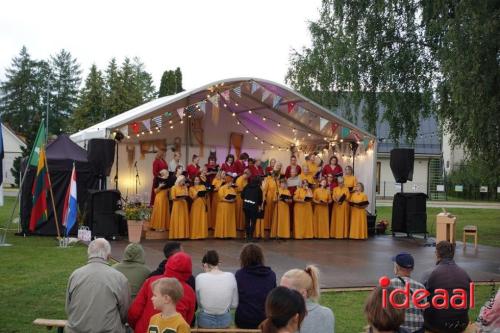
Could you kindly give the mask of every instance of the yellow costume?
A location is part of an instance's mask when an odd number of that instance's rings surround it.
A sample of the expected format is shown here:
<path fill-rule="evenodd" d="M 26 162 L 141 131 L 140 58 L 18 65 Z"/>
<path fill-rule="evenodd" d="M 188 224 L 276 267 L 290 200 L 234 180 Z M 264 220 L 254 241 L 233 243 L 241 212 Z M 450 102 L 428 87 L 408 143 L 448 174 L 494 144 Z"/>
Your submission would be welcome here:
<path fill-rule="evenodd" d="M 264 229 L 270 229 L 273 218 L 275 203 L 274 199 L 276 198 L 277 190 L 277 181 L 271 176 L 267 176 L 263 184 L 263 195 L 265 200 L 264 215 Z"/>
<path fill-rule="evenodd" d="M 223 183 L 223 181 L 224 180 L 215 178 L 212 182 L 213 190 L 214 191 L 210 193 L 210 209 L 209 220 L 208 224 L 209 228 L 214 229 L 215 227 L 216 218 L 217 214 L 217 207 L 219 200 L 218 196 L 218 192 L 220 188 Z"/>
<path fill-rule="evenodd" d="M 190 223 L 191 239 L 203 239 L 208 237 L 208 206 L 207 199 L 203 197 L 198 197 L 198 191 L 206 191 L 206 187 L 203 185 L 194 185 L 189 190 L 189 194 L 193 201 L 191 208 L 190 215 Z"/>
<path fill-rule="evenodd" d="M 240 195 L 244 188 L 248 183 L 248 180 L 242 175 L 237 178 L 235 183 L 236 185 L 236 192 L 237 196 L 236 201 L 236 226 L 238 230 L 244 230 L 245 228 L 245 218 L 243 210 L 243 201 Z"/>
<path fill-rule="evenodd" d="M 155 191 L 156 195 L 155 196 L 154 204 L 151 217 L 151 221 L 150 228 L 157 230 L 168 230 L 169 228 L 170 217 L 169 200 L 168 194 L 169 190 L 165 188 L 161 189 L 156 188 Z"/>
<path fill-rule="evenodd" d="M 280 238 L 290 238 L 290 212 L 289 203 L 282 200 L 280 200 L 275 204 L 275 208 L 273 217 L 273 221 L 271 229 L 271 238 L 277 237 Z M 279 188 L 279 195 L 286 195 L 291 196 L 290 190 Z"/>
<path fill-rule="evenodd" d="M 343 203 L 334 202 L 332 215 L 331 222 L 330 237 L 340 239 L 349 237 L 350 210 L 349 201 L 350 197 L 350 193 L 347 187 L 344 184 L 342 187 L 338 186 L 333 189 L 333 196 L 334 200 L 338 201 L 343 194 L 347 197 Z"/>
<path fill-rule="evenodd" d="M 176 185 L 171 188 L 170 196 L 173 201 L 171 216 L 170 220 L 169 239 L 182 239 L 189 238 L 190 234 L 189 229 L 189 217 L 188 204 L 186 200 L 187 199 L 173 200 L 180 196 L 188 196 L 188 190 L 186 186 L 180 186 Z"/>
<path fill-rule="evenodd" d="M 329 238 L 329 225 L 330 221 L 329 216 L 329 208 L 328 204 L 331 200 L 330 190 L 326 188 L 318 188 L 314 190 L 314 202 L 315 200 L 313 221 L 314 238 Z M 320 204 L 315 203 L 320 202 Z"/>
<path fill-rule="evenodd" d="M 294 207 L 294 238 L 296 239 L 313 238 L 314 234 L 313 229 L 313 213 L 312 206 L 311 202 L 295 202 Z M 307 194 L 307 190 L 303 188 L 298 188 L 294 194 L 294 200 L 304 200 Z"/>
<path fill-rule="evenodd" d="M 361 208 L 356 206 L 351 206 L 350 221 L 350 229 L 349 238 L 354 239 L 367 239 L 368 235 L 367 228 L 367 216 L 365 208 Z M 350 202 L 357 203 L 369 200 L 364 192 L 356 193 L 357 192 L 351 194 Z"/>
<path fill-rule="evenodd" d="M 347 188 L 353 188 L 358 183 L 356 177 L 352 175 L 351 176 L 347 175 L 345 175 L 343 176 L 344 184 Z"/>
<path fill-rule="evenodd" d="M 220 187 L 218 194 L 219 201 L 217 209 L 217 218 L 215 228 L 214 237 L 219 238 L 236 238 L 236 221 L 235 202 L 226 202 L 221 200 L 227 195 L 230 194 L 236 195 L 235 189 L 227 184 Z"/>
<path fill-rule="evenodd" d="M 308 171 L 306 172 L 303 170 L 306 168 L 302 168 L 302 172 L 299 176 L 299 177 L 301 181 L 305 180 L 310 184 L 315 185 L 316 183 L 316 179 L 315 181 L 314 177 L 318 171 L 319 167 L 313 162 L 309 161 L 306 164 Z"/>

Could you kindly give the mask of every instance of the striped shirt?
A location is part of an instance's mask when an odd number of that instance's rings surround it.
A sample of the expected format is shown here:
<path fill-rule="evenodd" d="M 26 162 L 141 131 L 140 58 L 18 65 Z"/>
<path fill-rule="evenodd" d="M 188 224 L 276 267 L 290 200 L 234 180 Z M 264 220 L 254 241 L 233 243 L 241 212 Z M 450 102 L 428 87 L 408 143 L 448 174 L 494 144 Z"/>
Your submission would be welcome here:
<path fill-rule="evenodd" d="M 405 321 L 402 327 L 412 332 L 416 331 L 422 328 L 424 324 L 423 309 L 417 309 L 413 303 L 410 298 L 409 308 L 405 310 Z M 409 283 L 410 287 L 410 297 L 416 289 L 425 289 L 424 285 L 408 277 L 397 277 L 392 279 L 391 280 L 391 286 L 396 289 L 404 289 L 407 282 Z M 425 303 L 425 300 L 421 301 Z"/>

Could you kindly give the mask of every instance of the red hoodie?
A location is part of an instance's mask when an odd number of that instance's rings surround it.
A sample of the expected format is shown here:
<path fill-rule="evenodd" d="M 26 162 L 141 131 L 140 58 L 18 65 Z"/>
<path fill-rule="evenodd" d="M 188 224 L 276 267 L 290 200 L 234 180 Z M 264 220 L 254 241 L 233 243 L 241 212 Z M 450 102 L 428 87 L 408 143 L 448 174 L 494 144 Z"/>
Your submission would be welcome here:
<path fill-rule="evenodd" d="M 155 314 L 161 311 L 155 310 L 151 299 L 153 295 L 151 284 L 158 279 L 165 277 L 173 277 L 178 279 L 183 286 L 184 294 L 177 304 L 176 309 L 183 317 L 187 323 L 191 323 L 193 319 L 195 311 L 196 296 L 194 291 L 186 282 L 192 273 L 192 264 L 191 257 L 187 254 L 183 252 L 178 252 L 170 257 L 167 262 L 164 275 L 152 276 L 145 281 L 135 299 L 129 309 L 128 314 L 128 323 L 133 328 L 135 333 L 147 333 L 147 329 L 149 324 L 150 318 Z"/>

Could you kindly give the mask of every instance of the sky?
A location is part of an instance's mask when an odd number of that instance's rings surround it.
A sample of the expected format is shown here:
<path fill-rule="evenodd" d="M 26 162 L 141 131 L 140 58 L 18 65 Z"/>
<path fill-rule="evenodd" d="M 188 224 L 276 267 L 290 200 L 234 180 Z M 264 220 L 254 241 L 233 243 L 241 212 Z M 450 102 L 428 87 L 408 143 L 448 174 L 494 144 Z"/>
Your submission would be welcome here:
<path fill-rule="evenodd" d="M 185 89 L 193 89 L 213 81 L 234 77 L 250 76 L 284 83 L 291 51 L 310 45 L 308 22 L 318 20 L 321 0 L 228 0 L 204 1 L 200 0 L 140 1 L 89 0 L 85 1 L 36 1 L 17 0 L 3 2 L 0 14 L 0 80 L 5 80 L 5 69 L 11 66 L 12 58 L 18 55 L 24 44 L 34 59 L 46 59 L 64 48 L 77 58 L 85 76 L 93 62 L 103 71 L 111 58 L 115 56 L 120 63 L 126 57 L 139 57 L 152 75 L 157 89 L 164 70 L 180 67 L 183 74 L 183 85 Z"/>

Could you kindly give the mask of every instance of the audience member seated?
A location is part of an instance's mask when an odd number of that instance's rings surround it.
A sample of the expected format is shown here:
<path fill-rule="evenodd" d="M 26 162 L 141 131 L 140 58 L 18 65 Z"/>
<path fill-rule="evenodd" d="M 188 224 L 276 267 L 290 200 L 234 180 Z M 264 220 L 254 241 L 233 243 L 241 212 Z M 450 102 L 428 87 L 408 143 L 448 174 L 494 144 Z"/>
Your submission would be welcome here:
<path fill-rule="evenodd" d="M 266 318 L 260 326 L 262 333 L 293 333 L 298 331 L 302 332 L 301 325 L 307 312 L 303 297 L 296 291 L 285 287 L 277 287 L 268 294 L 265 306 Z"/>
<path fill-rule="evenodd" d="M 286 272 L 281 279 L 280 285 L 297 291 L 302 295 L 305 300 L 307 315 L 304 320 L 300 329 L 300 333 L 330 333 L 334 332 L 334 325 L 335 319 L 332 310 L 318 304 L 320 296 L 319 275 L 319 271 L 317 267 L 309 264 L 304 271 L 304 269 L 293 269 Z"/>
<path fill-rule="evenodd" d="M 65 310 L 68 320 L 64 332 L 126 332 L 125 324 L 130 303 L 130 290 L 127 279 L 122 273 L 110 267 L 107 261 L 111 252 L 111 247 L 108 241 L 102 238 L 97 238 L 88 245 L 88 263 L 84 266 L 75 270 L 71 275 L 67 285 Z"/>
<path fill-rule="evenodd" d="M 414 268 L 414 259 L 410 253 L 402 252 L 392 258 L 394 265 L 394 274 L 397 276 L 391 280 L 391 286 L 396 289 L 404 289 L 407 282 L 410 288 L 410 294 L 413 294 L 414 291 L 418 289 L 425 289 L 425 287 L 420 283 L 411 278 L 411 274 Z M 410 301 L 409 304 L 409 308 L 405 310 L 405 323 L 401 326 L 411 332 L 420 333 L 424 333 L 423 323 L 424 325 L 423 310 L 415 307 L 414 303 Z M 422 302 L 426 302 L 425 298 Z"/>
<path fill-rule="evenodd" d="M 171 332 L 182 333 L 190 333 L 190 327 L 180 313 L 176 312 L 176 304 L 183 296 L 183 288 L 179 281 L 175 278 L 160 278 L 152 283 L 151 287 L 153 292 L 152 301 L 155 310 L 161 311 L 160 312 L 152 316 L 149 322 L 147 333 Z"/>
<path fill-rule="evenodd" d="M 405 309 L 397 309 L 393 307 L 388 303 L 386 308 L 382 307 L 383 292 L 381 287 L 377 286 L 374 289 L 368 297 L 366 301 L 364 311 L 369 325 L 366 332 L 371 333 L 409 333 L 409 331 L 401 327 L 405 319 Z M 395 300 L 398 304 L 402 304 L 404 300 L 404 296 L 399 293 L 395 295 Z M 388 295 L 395 289 L 389 286 L 386 290 Z"/>
<path fill-rule="evenodd" d="M 146 280 L 151 272 L 149 268 L 145 264 L 145 255 L 144 250 L 140 244 L 132 243 L 125 248 L 123 257 L 122 262 L 114 265 L 112 267 L 121 272 L 128 280 L 131 290 L 131 295 L 134 299 L 145 280 Z"/>
<path fill-rule="evenodd" d="M 238 293 L 237 286 L 234 274 L 229 272 L 224 272 L 219 269 L 219 257 L 216 251 L 210 250 L 203 256 L 202 263 L 205 272 L 196 276 L 196 294 L 198 302 L 200 306 L 197 316 L 197 326 L 203 328 L 226 328 L 230 327 L 232 319 L 230 308 L 236 308 L 238 304 Z"/>
<path fill-rule="evenodd" d="M 235 313 L 235 323 L 239 328 L 250 329 L 256 329 L 265 318 L 265 301 L 269 292 L 276 287 L 276 276 L 270 267 L 264 266 L 264 257 L 261 247 L 253 243 L 249 243 L 243 247 L 240 256 L 241 269 L 238 270 L 235 275 L 237 283 L 238 295 L 238 306 Z"/>
<path fill-rule="evenodd" d="M 478 332 L 500 332 L 500 289 L 496 292 L 496 296 L 492 296 L 480 310 L 479 316 L 477 324 Z"/>
<path fill-rule="evenodd" d="M 159 275 L 148 278 L 144 283 L 132 304 L 128 312 L 128 323 L 133 328 L 135 333 L 140 333 L 147 332 L 148 323 L 153 315 L 160 312 L 155 309 L 152 302 L 153 292 L 151 287 L 153 282 L 164 277 L 174 277 L 182 284 L 183 290 L 183 296 L 176 305 L 177 312 L 179 312 L 188 323 L 191 323 L 194 317 L 196 299 L 194 291 L 186 282 L 192 274 L 192 266 L 191 257 L 187 254 L 183 252 L 177 252 L 170 257 L 167 261 L 164 274 L 161 276 Z"/>
<path fill-rule="evenodd" d="M 471 280 L 468 274 L 453 261 L 455 246 L 447 241 L 441 241 L 436 246 L 437 265 L 428 278 L 424 283 L 425 286 L 430 293 L 429 300 L 435 295 L 436 289 L 445 289 L 451 296 L 454 289 L 459 289 L 466 290 L 466 294 L 469 295 L 469 285 Z M 469 299 L 467 299 L 466 309 L 456 309 L 450 306 L 446 309 L 436 309 L 432 306 L 424 310 L 424 325 L 426 329 L 435 333 L 445 332 L 450 333 L 463 332 L 468 325 L 469 321 L 468 315 Z"/>

